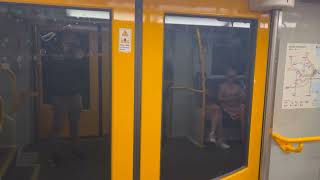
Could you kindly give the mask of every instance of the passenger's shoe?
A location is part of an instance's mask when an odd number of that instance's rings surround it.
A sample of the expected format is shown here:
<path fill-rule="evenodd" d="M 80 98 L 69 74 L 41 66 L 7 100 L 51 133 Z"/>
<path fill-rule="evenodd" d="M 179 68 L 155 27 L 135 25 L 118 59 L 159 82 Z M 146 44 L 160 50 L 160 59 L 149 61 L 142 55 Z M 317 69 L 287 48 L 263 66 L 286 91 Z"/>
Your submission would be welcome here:
<path fill-rule="evenodd" d="M 215 131 L 211 131 L 209 135 L 209 142 L 214 143 L 218 142 L 217 141 L 216 138 Z"/>
<path fill-rule="evenodd" d="M 220 148 L 224 149 L 224 150 L 232 148 L 231 147 L 231 146 L 222 141 L 220 142 L 217 143 L 217 144 Z"/>

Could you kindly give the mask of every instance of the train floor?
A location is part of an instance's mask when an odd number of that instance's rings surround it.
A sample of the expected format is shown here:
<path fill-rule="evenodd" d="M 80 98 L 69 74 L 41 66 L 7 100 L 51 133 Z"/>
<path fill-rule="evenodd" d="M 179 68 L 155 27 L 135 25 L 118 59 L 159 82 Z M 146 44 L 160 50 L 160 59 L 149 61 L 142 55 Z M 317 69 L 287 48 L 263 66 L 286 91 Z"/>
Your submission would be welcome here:
<path fill-rule="evenodd" d="M 175 139 L 169 139 L 163 146 L 162 151 L 161 174 L 161 180 L 209 180 L 240 168 L 244 163 L 245 155 L 244 150 L 244 146 L 237 142 L 229 142 L 231 148 L 227 150 L 223 150 L 215 145 L 208 145 L 205 147 L 200 147 L 194 144 L 186 138 L 179 138 Z"/>
<path fill-rule="evenodd" d="M 186 138 L 176 138 L 167 140 L 163 146 L 161 154 L 162 159 L 161 164 L 161 179 L 164 180 L 209 180 L 235 170 L 244 165 L 246 157 L 243 145 L 237 142 L 229 142 L 231 148 L 227 150 L 223 150 L 215 145 L 208 145 L 204 147 L 200 147 L 194 144 Z M 60 166 L 56 168 L 50 167 L 48 163 L 52 146 L 47 143 L 40 143 L 26 148 L 24 152 L 31 152 L 36 153 L 38 157 L 37 160 L 40 167 L 37 180 L 109 180 L 108 175 L 110 175 L 110 157 L 107 156 L 110 154 L 110 144 L 106 142 L 105 138 L 83 139 L 80 146 L 85 155 L 85 160 L 80 160 L 71 155 L 70 145 L 66 142 L 61 142 L 60 147 L 62 160 Z M 5 178 L 5 180 L 25 180 L 20 178 L 22 174 L 31 174 L 32 170 L 27 168 L 20 167 L 12 169 L 14 173 L 14 178 Z"/>
<path fill-rule="evenodd" d="M 61 164 L 57 167 L 50 167 L 48 160 L 51 155 L 51 146 L 47 143 L 40 143 L 26 148 L 24 152 L 36 152 L 38 156 L 38 163 L 40 164 L 40 168 L 37 180 L 105 180 L 109 179 L 108 175 L 110 175 L 110 158 L 108 158 L 110 144 L 106 142 L 106 138 L 90 138 L 88 139 L 81 140 L 80 147 L 85 156 L 85 158 L 81 160 L 72 155 L 70 146 L 68 142 L 63 142 L 59 143 L 60 154 L 61 158 Z M 20 170 L 16 169 L 18 171 Z"/>

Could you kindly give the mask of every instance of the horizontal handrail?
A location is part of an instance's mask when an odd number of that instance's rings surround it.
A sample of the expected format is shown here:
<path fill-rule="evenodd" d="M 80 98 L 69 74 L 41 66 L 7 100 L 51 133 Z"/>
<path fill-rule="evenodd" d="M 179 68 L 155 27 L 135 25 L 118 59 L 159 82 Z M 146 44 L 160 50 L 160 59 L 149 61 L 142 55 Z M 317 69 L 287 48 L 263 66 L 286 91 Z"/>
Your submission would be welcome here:
<path fill-rule="evenodd" d="M 279 145 L 280 149 L 286 153 L 294 152 L 295 153 L 301 153 L 304 147 L 304 143 L 320 141 L 320 136 L 309 137 L 305 137 L 291 138 L 285 137 L 277 133 L 273 133 L 272 136 L 275 142 Z"/>
<path fill-rule="evenodd" d="M 188 87 L 180 86 L 173 86 L 169 88 L 174 89 L 181 89 L 188 90 L 195 93 L 203 93 L 206 91 L 201 90 Z"/>

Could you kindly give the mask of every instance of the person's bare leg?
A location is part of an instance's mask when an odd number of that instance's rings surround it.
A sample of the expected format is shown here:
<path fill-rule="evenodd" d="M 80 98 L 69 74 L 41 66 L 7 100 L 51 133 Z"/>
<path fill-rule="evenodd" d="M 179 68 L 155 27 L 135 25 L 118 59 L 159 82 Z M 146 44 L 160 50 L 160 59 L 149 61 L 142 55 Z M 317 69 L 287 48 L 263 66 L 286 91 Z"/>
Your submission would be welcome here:
<path fill-rule="evenodd" d="M 222 122 L 222 115 L 221 108 L 217 105 L 215 104 L 208 107 L 208 115 L 210 119 L 211 123 L 210 140 L 211 141 L 213 142 L 216 141 L 216 138 L 221 138 L 222 132 L 221 124 Z"/>
<path fill-rule="evenodd" d="M 74 148 L 78 148 L 79 142 L 79 133 L 78 133 L 80 116 L 80 101 L 78 98 L 80 97 L 77 95 L 73 95 L 75 96 L 70 97 L 69 102 L 69 120 L 70 124 L 69 127 L 69 131 L 73 147 Z"/>
<path fill-rule="evenodd" d="M 52 150 L 59 151 L 58 146 L 58 139 L 62 128 L 63 122 L 63 118 L 66 111 L 63 104 L 55 104 L 53 110 L 54 108 L 54 116 L 52 124 L 51 141 L 52 145 L 54 146 Z"/>
<path fill-rule="evenodd" d="M 63 125 L 63 121 L 64 115 L 67 111 L 67 107 L 62 97 L 53 97 L 53 108 L 54 114 L 51 131 L 51 136 L 52 154 L 49 160 L 50 166 L 55 167 L 59 166 L 60 160 L 60 156 L 59 152 L 60 152 L 58 139 Z"/>
<path fill-rule="evenodd" d="M 77 156 L 80 159 L 84 159 L 84 155 L 82 151 L 81 153 L 80 147 L 79 128 L 79 124 L 81 109 L 81 96 L 79 95 L 75 95 L 71 97 L 70 96 L 69 108 L 70 106 L 69 116 L 69 120 L 70 124 L 69 129 L 72 142 L 72 150 L 73 154 Z"/>
<path fill-rule="evenodd" d="M 216 143 L 220 148 L 225 149 L 229 149 L 230 147 L 231 146 L 224 142 L 223 128 L 222 123 L 223 118 L 223 114 L 221 109 L 220 106 L 216 105 L 213 105 L 209 107 L 208 112 L 209 115 L 211 120 L 211 131 L 209 137 L 210 135 L 210 142 Z"/>
<path fill-rule="evenodd" d="M 80 111 L 79 111 L 76 109 L 71 109 L 69 113 L 69 118 L 70 124 L 69 129 L 70 127 L 70 135 L 72 143 L 72 147 L 73 149 L 77 149 L 79 146 L 79 137 L 78 133 L 79 125 Z"/>
<path fill-rule="evenodd" d="M 245 141 L 245 134 L 246 134 L 245 130 L 246 126 L 245 128 L 246 124 L 245 117 L 245 106 L 246 105 L 242 104 L 240 106 L 240 113 L 241 129 L 241 140 L 243 144 Z"/>

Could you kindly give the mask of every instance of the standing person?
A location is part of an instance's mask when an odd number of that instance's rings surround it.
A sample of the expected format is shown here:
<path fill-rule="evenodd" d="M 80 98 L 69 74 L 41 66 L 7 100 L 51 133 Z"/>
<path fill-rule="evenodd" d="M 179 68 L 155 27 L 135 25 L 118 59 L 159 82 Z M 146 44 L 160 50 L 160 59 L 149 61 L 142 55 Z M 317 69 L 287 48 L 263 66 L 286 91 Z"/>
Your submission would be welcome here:
<path fill-rule="evenodd" d="M 217 144 L 224 149 L 230 148 L 230 146 L 224 142 L 223 137 L 223 126 L 222 128 L 223 120 L 226 118 L 233 121 L 240 121 L 241 129 L 241 140 L 244 141 L 245 131 L 245 107 L 244 103 L 245 99 L 245 93 L 240 85 L 236 82 L 237 76 L 237 72 L 234 67 L 229 66 L 226 71 L 226 80 L 219 86 L 218 95 L 218 103 L 209 105 L 207 109 L 207 113 L 211 121 L 211 131 L 209 135 L 210 141 Z"/>
<path fill-rule="evenodd" d="M 58 139 L 64 123 L 64 116 L 66 113 L 69 121 L 69 129 L 72 145 L 72 153 L 80 159 L 84 159 L 84 154 L 80 151 L 79 144 L 79 127 L 80 114 L 82 106 L 81 93 L 86 87 L 86 84 L 82 82 L 88 77 L 88 60 L 84 52 L 81 48 L 80 39 L 76 34 L 70 31 L 62 32 L 61 41 L 62 56 L 53 56 L 49 58 L 48 68 L 48 80 L 49 96 L 50 96 L 54 111 L 54 115 L 51 132 L 51 138 L 53 146 L 53 151 L 51 159 L 49 161 L 50 165 L 54 167 L 58 166 L 60 162 L 60 149 L 58 145 Z"/>

